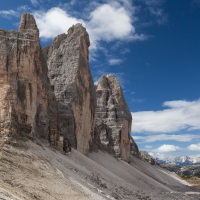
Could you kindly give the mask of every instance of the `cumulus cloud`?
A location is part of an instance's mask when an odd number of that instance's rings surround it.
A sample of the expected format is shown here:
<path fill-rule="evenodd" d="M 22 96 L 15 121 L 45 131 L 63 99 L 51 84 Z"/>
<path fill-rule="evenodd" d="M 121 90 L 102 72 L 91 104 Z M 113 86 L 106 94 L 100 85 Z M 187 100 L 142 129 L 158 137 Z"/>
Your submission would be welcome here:
<path fill-rule="evenodd" d="M 88 29 L 90 33 L 91 39 L 94 43 L 94 45 L 96 41 L 102 40 L 111 41 L 115 39 L 121 40 L 123 39 L 142 40 L 146 39 L 144 35 L 138 35 L 136 32 L 135 28 L 132 23 L 134 23 L 133 22 L 128 10 L 121 6 L 117 5 L 103 4 L 98 7 L 93 11 L 91 12 L 90 16 L 90 20 L 87 24 Z"/>
<path fill-rule="evenodd" d="M 163 153 L 172 152 L 179 151 L 181 148 L 177 146 L 173 145 L 165 144 L 161 146 L 154 150 L 154 152 L 158 152 L 161 153 L 159 152 Z"/>
<path fill-rule="evenodd" d="M 195 100 L 197 101 L 167 101 L 162 105 L 169 108 L 165 108 L 167 109 L 156 111 L 145 111 L 132 113 L 133 123 L 132 128 L 132 132 L 143 133 L 149 133 L 147 132 L 156 133 L 165 133 L 174 132 L 182 130 L 196 130 L 200 129 L 200 100 Z"/>
<path fill-rule="evenodd" d="M 47 39 L 56 37 L 57 35 L 62 33 L 66 33 L 69 28 L 73 25 L 77 23 L 82 23 L 84 26 L 85 24 L 83 20 L 72 17 L 67 13 L 63 10 L 57 7 L 51 9 L 46 12 L 42 11 L 37 11 L 33 13 L 37 22 L 38 27 L 40 31 L 40 37 L 43 38 Z"/>
<path fill-rule="evenodd" d="M 66 32 L 68 28 L 74 24 L 78 23 L 82 23 L 87 29 L 89 33 L 91 42 L 91 48 L 96 49 L 96 48 L 100 41 L 105 41 L 109 42 L 115 40 L 142 40 L 146 39 L 145 35 L 137 34 L 135 28 L 133 24 L 132 16 L 129 9 L 127 8 L 127 4 L 119 3 L 114 2 L 113 0 L 108 3 L 102 4 L 98 4 L 93 10 L 88 13 L 88 20 L 79 19 L 70 15 L 69 12 L 57 7 L 52 8 L 47 11 L 37 11 L 33 12 L 40 30 L 40 37 L 48 39 L 53 38 L 59 34 Z"/>
<path fill-rule="evenodd" d="M 189 142 L 193 140 L 200 140 L 200 135 L 190 134 L 182 134 L 176 135 L 160 134 L 158 135 L 150 135 L 140 136 L 134 135 L 133 138 L 138 141 L 142 141 L 142 143 L 151 143 L 159 141 L 170 141 L 185 142 Z"/>
<path fill-rule="evenodd" d="M 193 144 L 189 145 L 187 149 L 191 151 L 200 151 L 200 143 L 196 143 L 198 144 Z"/>

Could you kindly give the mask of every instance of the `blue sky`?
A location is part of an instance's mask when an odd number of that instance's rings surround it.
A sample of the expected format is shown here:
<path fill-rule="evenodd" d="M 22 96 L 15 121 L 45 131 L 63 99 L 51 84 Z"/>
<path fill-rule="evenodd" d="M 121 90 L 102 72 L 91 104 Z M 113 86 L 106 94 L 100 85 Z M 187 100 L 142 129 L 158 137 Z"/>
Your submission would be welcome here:
<path fill-rule="evenodd" d="M 132 135 L 138 144 L 140 149 L 144 149 L 150 152 L 171 155 L 191 155 L 200 154 L 200 95 L 199 91 L 200 79 L 200 0 L 105 0 L 99 0 L 95 1 L 83 0 L 20 0 L 16 1 L 10 0 L 0 1 L 0 27 L 3 29 L 17 29 L 19 25 L 20 16 L 22 12 L 30 12 L 35 16 L 40 32 L 40 37 L 42 46 L 50 44 L 55 36 L 61 33 L 66 32 L 69 27 L 76 23 L 82 23 L 87 29 L 90 35 L 91 44 L 90 49 L 90 64 L 95 83 L 102 74 L 113 73 L 117 76 L 121 83 L 123 88 L 125 97 L 132 113 L 133 118 Z"/>

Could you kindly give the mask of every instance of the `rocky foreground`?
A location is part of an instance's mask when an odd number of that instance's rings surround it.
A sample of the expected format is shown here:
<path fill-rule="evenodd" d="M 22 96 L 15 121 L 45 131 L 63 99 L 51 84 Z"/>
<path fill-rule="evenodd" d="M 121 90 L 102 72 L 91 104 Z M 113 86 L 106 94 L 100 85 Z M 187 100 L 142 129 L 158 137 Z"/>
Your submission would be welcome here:
<path fill-rule="evenodd" d="M 153 166 L 136 158 L 133 158 L 130 165 L 122 160 L 116 158 L 105 152 L 100 151 L 97 153 L 89 153 L 88 158 L 73 148 L 71 153 L 67 154 L 63 154 L 48 145 L 39 141 L 17 141 L 13 140 L 10 144 L 6 144 L 1 151 L 0 160 L 0 199 L 9 200 L 33 200 L 38 199 L 42 200 L 46 199 L 51 200 L 82 200 L 86 199 L 97 200 L 105 199 L 142 200 L 160 200 L 164 199 L 169 200 L 175 199 L 180 200 L 195 200 L 199 199 L 199 195 L 198 191 L 181 183 L 179 179 L 175 179 L 170 172 L 165 171 L 157 166 Z"/>
<path fill-rule="evenodd" d="M 37 199 L 44 200 L 62 200 L 91 199 L 95 200 L 102 199 L 142 199 L 146 200 L 199 199 L 199 191 L 183 184 L 169 173 L 155 165 L 150 165 L 148 156 L 139 153 L 137 145 L 131 135 L 131 126 L 132 120 L 130 111 L 126 102 L 119 82 L 114 75 L 105 75 L 100 78 L 96 88 L 91 77 L 89 62 L 89 36 L 85 28 L 80 24 L 75 25 L 69 29 L 67 34 L 63 34 L 56 37 L 51 45 L 42 49 L 40 45 L 38 28 L 33 16 L 23 12 L 20 25 L 19 31 L 8 31 L 0 30 L 0 178 L 0 199 L 7 200 L 33 200 Z M 148 162 L 143 161 L 141 155 L 145 158 Z"/>

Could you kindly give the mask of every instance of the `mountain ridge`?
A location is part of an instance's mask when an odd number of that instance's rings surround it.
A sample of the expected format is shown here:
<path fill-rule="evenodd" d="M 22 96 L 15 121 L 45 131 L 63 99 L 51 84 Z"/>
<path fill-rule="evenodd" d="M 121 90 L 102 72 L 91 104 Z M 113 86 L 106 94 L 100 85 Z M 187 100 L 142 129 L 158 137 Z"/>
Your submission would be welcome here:
<path fill-rule="evenodd" d="M 182 166 L 187 165 L 196 165 L 200 164 L 200 154 L 198 155 L 194 155 L 188 156 L 184 155 L 180 156 L 171 156 L 163 154 L 151 154 L 154 159 L 160 164 L 169 164 L 184 165 Z"/>

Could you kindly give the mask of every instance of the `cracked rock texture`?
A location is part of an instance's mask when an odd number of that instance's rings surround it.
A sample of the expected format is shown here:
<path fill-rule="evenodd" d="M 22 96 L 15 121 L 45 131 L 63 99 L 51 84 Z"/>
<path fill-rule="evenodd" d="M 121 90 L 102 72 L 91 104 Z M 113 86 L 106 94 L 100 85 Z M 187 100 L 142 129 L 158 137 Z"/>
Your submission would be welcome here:
<path fill-rule="evenodd" d="M 115 76 L 111 74 L 103 76 L 99 79 L 96 91 L 97 105 L 96 111 L 95 132 L 95 140 L 97 145 L 99 149 L 105 150 L 117 157 L 124 159 L 125 161 L 129 161 L 130 155 L 130 134 L 131 130 L 132 118 L 129 108 L 125 101 L 122 89 L 119 82 Z"/>
<path fill-rule="evenodd" d="M 132 137 L 130 139 L 130 154 L 133 156 L 138 157 L 136 158 L 140 159 L 140 152 L 138 147 L 136 143 Z"/>
<path fill-rule="evenodd" d="M 52 45 L 44 48 L 43 52 L 47 59 L 50 81 L 55 94 L 58 105 L 61 133 L 63 137 L 65 151 L 70 145 L 82 153 L 86 155 L 89 151 L 94 137 L 94 122 L 96 102 L 94 86 L 90 71 L 88 58 L 89 56 L 88 48 L 90 44 L 88 34 L 85 29 L 81 24 L 77 24 L 69 29 L 67 34 L 62 34 L 55 38 Z"/>
<path fill-rule="evenodd" d="M 156 163 L 155 159 L 150 155 L 149 156 L 148 152 L 144 151 L 140 151 L 140 158 L 145 161 L 151 163 L 149 164 L 155 165 Z"/>
<path fill-rule="evenodd" d="M 2 143 L 7 140 L 9 135 L 14 136 L 25 136 L 29 138 L 39 138 L 49 140 L 52 144 L 56 145 L 59 138 L 58 121 L 55 97 L 51 88 L 47 73 L 48 72 L 46 63 L 43 58 L 39 40 L 39 31 L 32 15 L 24 13 L 22 15 L 19 31 L 8 31 L 0 30 L 0 129 L 1 141 Z"/>

